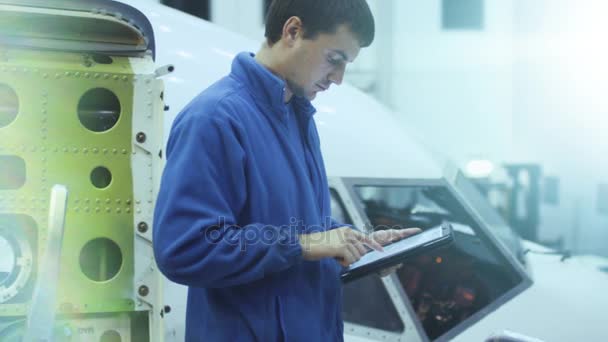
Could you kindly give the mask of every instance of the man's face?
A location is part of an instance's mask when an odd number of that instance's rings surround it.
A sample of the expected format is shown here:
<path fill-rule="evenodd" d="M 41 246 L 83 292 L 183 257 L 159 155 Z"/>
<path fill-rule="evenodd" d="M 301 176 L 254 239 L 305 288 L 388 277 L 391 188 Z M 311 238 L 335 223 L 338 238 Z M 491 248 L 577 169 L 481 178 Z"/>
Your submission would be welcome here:
<path fill-rule="evenodd" d="M 314 99 L 317 93 L 328 89 L 332 83 L 341 84 L 344 76 L 346 64 L 354 61 L 360 50 L 359 42 L 346 25 L 340 25 L 334 34 L 320 34 L 313 39 L 298 38 L 290 52 L 287 71 L 285 76 L 288 87 L 295 95 L 302 96 L 310 100 Z"/>

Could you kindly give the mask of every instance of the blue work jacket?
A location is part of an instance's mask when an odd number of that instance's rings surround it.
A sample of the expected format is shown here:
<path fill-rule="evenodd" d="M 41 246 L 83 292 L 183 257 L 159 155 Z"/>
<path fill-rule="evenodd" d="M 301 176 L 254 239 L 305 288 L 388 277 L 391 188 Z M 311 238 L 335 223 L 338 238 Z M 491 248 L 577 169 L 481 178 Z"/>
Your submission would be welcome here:
<path fill-rule="evenodd" d="M 256 62 L 251 53 L 241 53 L 233 61 L 231 73 L 201 93 L 179 114 L 174 122 L 167 148 L 167 160 L 155 209 L 153 238 L 155 255 L 159 268 L 170 280 L 188 286 L 186 341 L 342 341 L 344 332 L 341 314 L 342 291 L 339 276 L 342 267 L 332 258 L 313 262 L 303 260 L 298 235 L 331 229 L 340 225 L 330 219 L 330 198 L 319 138 L 313 118 L 315 110 L 308 100 L 295 96 L 290 105 L 284 102 L 285 83 Z M 302 134 L 289 134 L 288 120 L 294 112 Z"/>

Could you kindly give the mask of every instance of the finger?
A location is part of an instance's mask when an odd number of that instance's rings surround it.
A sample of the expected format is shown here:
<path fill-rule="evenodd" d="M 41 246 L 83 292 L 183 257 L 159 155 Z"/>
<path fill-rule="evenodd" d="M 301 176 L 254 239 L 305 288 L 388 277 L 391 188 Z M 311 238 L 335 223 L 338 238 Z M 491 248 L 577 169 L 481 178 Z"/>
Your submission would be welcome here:
<path fill-rule="evenodd" d="M 374 231 L 370 236 L 370 238 L 377 242 L 381 245 L 385 245 L 391 241 L 391 235 L 389 231 L 385 230 Z"/>
<path fill-rule="evenodd" d="M 361 257 L 362 255 L 358 248 L 353 244 L 349 244 L 346 246 L 351 253 L 354 259 L 353 262 L 354 262 L 358 261 Z"/>
<path fill-rule="evenodd" d="M 352 254 L 352 253 L 348 248 L 344 248 L 342 254 L 341 261 L 340 259 L 340 264 L 345 267 L 347 267 L 354 263 L 355 258 L 354 257 Z"/>
<path fill-rule="evenodd" d="M 378 251 L 382 251 L 384 250 L 381 244 L 380 244 L 366 235 L 359 232 L 354 232 L 354 236 L 360 241 L 364 243 L 373 249 Z"/>
<path fill-rule="evenodd" d="M 358 250 L 359 254 L 359 258 L 366 254 L 369 251 L 367 247 L 365 247 L 365 245 L 358 241 L 355 241 L 352 245 Z"/>
<path fill-rule="evenodd" d="M 408 228 L 406 229 L 391 229 L 386 231 L 387 233 L 388 242 L 391 242 L 399 240 L 416 234 L 421 232 L 421 229 L 417 228 Z"/>
<path fill-rule="evenodd" d="M 399 233 L 399 234 L 401 237 L 402 238 L 408 237 L 419 233 L 423 231 L 419 228 L 408 228 L 406 229 L 401 229 Z"/>

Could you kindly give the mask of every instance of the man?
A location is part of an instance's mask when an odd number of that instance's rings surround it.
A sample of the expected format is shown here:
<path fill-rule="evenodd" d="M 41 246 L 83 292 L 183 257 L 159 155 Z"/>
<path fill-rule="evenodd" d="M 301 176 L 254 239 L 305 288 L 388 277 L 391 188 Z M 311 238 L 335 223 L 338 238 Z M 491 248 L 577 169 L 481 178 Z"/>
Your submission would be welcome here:
<path fill-rule="evenodd" d="M 382 235 L 367 236 L 330 219 L 330 196 L 317 131 L 312 117 L 315 111 L 310 102 L 317 93 L 342 82 L 346 64 L 353 61 L 361 48 L 372 44 L 375 23 L 365 0 L 275 0 L 270 6 L 266 27 L 266 42 L 257 54 L 241 53 L 233 61 L 232 72 L 195 98 L 175 119 L 167 149 L 167 160 L 155 212 L 154 249 L 159 268 L 171 280 L 189 286 L 186 331 L 186 341 L 341 341 L 343 337 L 340 271 L 367 252 L 367 246 L 380 250 L 382 244 L 413 234 L 419 230 L 391 230 Z"/>

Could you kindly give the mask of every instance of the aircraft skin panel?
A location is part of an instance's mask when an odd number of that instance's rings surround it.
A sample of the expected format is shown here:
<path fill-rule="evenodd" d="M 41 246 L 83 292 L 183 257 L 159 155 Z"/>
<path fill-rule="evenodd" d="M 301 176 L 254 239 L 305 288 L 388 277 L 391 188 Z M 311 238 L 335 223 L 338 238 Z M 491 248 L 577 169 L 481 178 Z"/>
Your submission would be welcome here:
<path fill-rule="evenodd" d="M 328 92 L 319 94 L 312 104 L 319 110 L 315 116 L 328 176 L 403 178 L 442 178 L 443 166 L 430 157 L 412 138 L 387 108 L 347 83 L 339 86 L 333 85 Z M 229 73 L 232 60 L 237 53 L 243 51 L 257 52 L 262 42 L 264 33 L 260 33 L 260 40 L 256 41 L 243 37 L 191 16 L 159 4 L 129 1 L 141 10 L 150 20 L 154 28 L 158 48 L 156 61 L 159 65 L 174 64 L 176 71 L 166 79 L 167 90 L 167 102 L 171 107 L 165 119 L 165 140 L 168 136 L 174 117 L 199 93 L 214 82 Z M 205 44 L 195 44 L 180 32 L 196 32 L 197 40 Z"/>
<path fill-rule="evenodd" d="M 164 82 L 157 75 L 154 63 L 149 56 L 145 59 L 131 58 L 131 64 L 136 75 L 134 91 L 134 110 L 133 125 L 131 134 L 133 146 L 131 161 L 133 180 L 133 187 L 135 202 L 133 227 L 135 234 L 133 250 L 135 254 L 135 268 L 133 278 L 136 300 L 136 311 L 148 311 L 148 324 L 150 341 L 162 341 L 164 334 L 164 317 L 162 276 L 156 265 L 152 245 L 152 234 L 154 205 L 162 171 L 163 161 L 163 135 Z M 163 316 L 158 315 L 163 311 Z M 148 290 L 142 292 L 144 288 Z"/>
<path fill-rule="evenodd" d="M 53 183 L 66 185 L 70 192 L 66 222 L 66 231 L 58 298 L 59 313 L 119 312 L 133 309 L 131 276 L 133 272 L 132 232 L 128 229 L 132 224 L 132 178 L 130 172 L 131 143 L 129 137 L 131 133 L 132 91 L 132 73 L 127 59 L 115 58 L 113 65 L 114 72 L 103 72 L 92 65 L 88 67 L 83 64 L 83 55 L 53 54 L 48 57 L 31 50 L 7 50 L 4 55 L 6 59 L 0 63 L 0 72 L 2 83 L 14 89 L 19 99 L 19 113 L 12 123 L 0 129 L 4 138 L 1 143 L 2 154 L 17 155 L 25 160 L 27 180 L 21 188 L 8 193 L 8 199 L 0 208 L 4 212 L 30 214 L 35 208 L 39 242 L 44 241 L 46 233 L 46 213 L 48 209 L 48 194 Z M 112 129 L 104 133 L 92 132 L 83 126 L 77 113 L 96 109 L 83 104 L 88 92 L 95 103 L 96 89 L 103 89 L 115 95 L 120 105 L 120 118 Z M 80 256 L 86 244 L 98 238 L 110 239 L 119 248 L 122 260 L 120 270 L 110 279 L 106 279 L 109 265 L 100 264 L 98 269 L 88 276 L 82 272 L 80 264 L 88 262 L 86 253 Z M 92 171 L 101 166 L 111 170 L 111 183 L 104 189 L 95 188 L 90 181 Z M 105 280 L 96 282 L 90 278 Z M 22 306 L 20 314 L 26 314 Z"/>
<path fill-rule="evenodd" d="M 576 256 L 560 262 L 561 255 L 539 255 L 532 252 L 527 254 L 527 259 L 534 283 L 530 288 L 508 302 L 491 314 L 482 319 L 473 327 L 466 330 L 456 337 L 454 341 L 466 341 L 481 340 L 498 331 L 510 330 L 546 341 L 608 341 L 608 332 L 606 328 L 605 311 L 608 306 L 608 298 L 605 294 L 608 288 L 608 274 L 597 271 L 599 265 L 608 265 L 608 259 L 596 257 L 590 259 L 584 256 Z M 542 246 L 526 241 L 523 246 L 534 251 L 549 251 Z"/>

